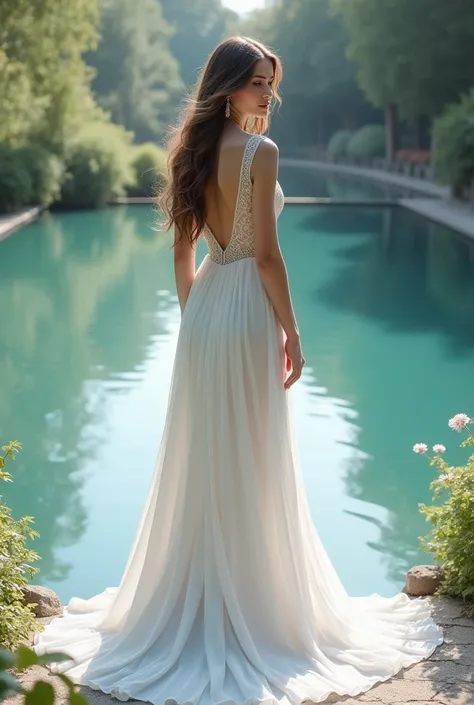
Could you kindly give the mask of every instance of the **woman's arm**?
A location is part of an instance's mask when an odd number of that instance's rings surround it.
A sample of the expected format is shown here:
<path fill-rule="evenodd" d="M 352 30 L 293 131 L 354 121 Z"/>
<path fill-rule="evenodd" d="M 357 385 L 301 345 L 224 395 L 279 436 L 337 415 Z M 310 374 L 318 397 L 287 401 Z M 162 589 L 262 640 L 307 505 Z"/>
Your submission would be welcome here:
<path fill-rule="evenodd" d="M 183 313 L 195 276 L 195 247 L 191 244 L 186 236 L 179 237 L 179 229 L 175 226 L 174 264 L 176 286 L 181 313 Z"/>
<path fill-rule="evenodd" d="M 278 169 L 279 154 L 277 145 L 268 138 L 259 145 L 252 165 L 253 179 L 252 213 L 255 236 L 255 254 L 258 270 L 264 286 L 286 335 L 287 371 L 292 373 L 284 382 L 287 389 L 300 377 L 305 361 L 301 351 L 299 332 L 292 304 L 286 267 L 279 245 L 275 213 L 275 192 Z"/>

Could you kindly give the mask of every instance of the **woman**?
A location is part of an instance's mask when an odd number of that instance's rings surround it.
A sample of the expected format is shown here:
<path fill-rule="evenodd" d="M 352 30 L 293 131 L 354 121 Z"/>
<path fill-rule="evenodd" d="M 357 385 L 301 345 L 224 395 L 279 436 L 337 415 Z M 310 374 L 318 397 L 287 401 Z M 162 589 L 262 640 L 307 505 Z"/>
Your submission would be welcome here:
<path fill-rule="evenodd" d="M 74 599 L 35 641 L 37 652 L 64 650 L 74 659 L 55 667 L 76 681 L 123 699 L 134 698 L 162 705 L 169 701 L 196 705 L 243 704 L 266 701 L 297 705 L 304 699 L 321 702 L 331 693 L 356 695 L 400 670 L 428 656 L 442 640 L 442 632 L 432 621 L 427 604 L 401 594 L 391 598 L 348 598 L 312 525 L 296 454 L 288 405 L 288 390 L 300 376 L 304 362 L 285 267 L 278 243 L 276 220 L 283 206 L 283 194 L 277 181 L 278 149 L 263 133 L 267 126 L 270 99 L 280 100 L 277 92 L 282 73 L 280 60 L 258 41 L 234 36 L 217 47 L 204 67 L 195 96 L 169 143 L 170 181 L 158 199 L 175 233 L 174 253 L 177 289 L 182 316 L 165 426 L 151 489 L 120 586 L 87 600 Z M 210 252 L 195 273 L 195 245 L 203 234 Z"/>

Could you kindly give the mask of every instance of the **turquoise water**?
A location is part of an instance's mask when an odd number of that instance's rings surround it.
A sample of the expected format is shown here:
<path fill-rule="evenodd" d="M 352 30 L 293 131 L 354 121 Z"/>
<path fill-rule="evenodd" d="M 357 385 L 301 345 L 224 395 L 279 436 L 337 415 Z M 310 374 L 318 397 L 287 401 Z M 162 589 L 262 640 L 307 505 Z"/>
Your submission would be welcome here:
<path fill-rule="evenodd" d="M 460 437 L 447 428 L 447 419 L 456 412 L 474 413 L 474 242 L 468 244 L 445 229 L 396 208 L 287 206 L 279 221 L 280 240 L 287 264 L 307 363 L 303 379 L 293 388 L 292 402 L 301 462 L 314 522 L 347 589 L 355 596 L 376 591 L 388 596 L 402 587 L 406 569 L 428 559 L 418 552 L 418 536 L 426 531 L 417 503 L 428 500 L 432 468 L 410 450 L 415 442 L 444 443 L 453 462 L 464 456 L 457 448 Z M 34 546 L 43 558 L 35 581 L 54 588 L 64 602 L 74 595 L 89 596 L 119 582 L 152 474 L 163 424 L 179 322 L 171 253 L 163 240 L 152 231 L 153 213 L 148 206 L 115 207 L 99 213 L 49 214 L 0 243 L 0 305 L 2 326 L 0 332 L 0 439 L 20 439 L 24 449 L 10 468 L 15 481 L 3 490 L 16 515 L 33 514 L 41 537 Z"/>
<path fill-rule="evenodd" d="M 388 201 L 399 198 L 421 197 L 419 193 L 408 188 L 354 177 L 311 167 L 291 166 L 286 165 L 284 159 L 280 160 L 285 165 L 280 169 L 279 180 L 286 196 L 309 196 L 351 201 L 365 201 L 369 200 Z M 422 194 L 422 198 L 429 198 L 426 194 Z"/>

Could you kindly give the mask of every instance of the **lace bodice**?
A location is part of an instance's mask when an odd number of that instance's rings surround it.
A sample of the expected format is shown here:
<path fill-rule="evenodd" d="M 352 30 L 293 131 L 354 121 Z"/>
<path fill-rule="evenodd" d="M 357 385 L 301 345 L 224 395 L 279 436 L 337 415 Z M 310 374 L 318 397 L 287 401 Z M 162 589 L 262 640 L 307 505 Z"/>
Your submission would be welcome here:
<path fill-rule="evenodd" d="M 224 250 L 217 241 L 209 227 L 205 225 L 203 233 L 207 243 L 210 258 L 219 264 L 228 264 L 234 261 L 255 256 L 254 241 L 254 233 L 252 221 L 252 184 L 250 176 L 250 170 L 253 158 L 260 142 L 264 140 L 264 136 L 255 134 L 251 136 L 245 147 L 241 165 L 239 185 L 231 237 L 227 246 Z M 277 180 L 275 192 L 275 216 L 279 217 L 284 205 L 284 195 L 280 185 Z"/>

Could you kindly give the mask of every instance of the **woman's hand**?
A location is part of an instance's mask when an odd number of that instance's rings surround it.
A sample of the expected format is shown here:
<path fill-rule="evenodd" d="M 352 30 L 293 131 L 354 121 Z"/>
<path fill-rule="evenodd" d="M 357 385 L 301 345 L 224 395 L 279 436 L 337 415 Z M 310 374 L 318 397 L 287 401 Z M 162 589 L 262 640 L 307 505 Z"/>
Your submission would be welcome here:
<path fill-rule="evenodd" d="M 287 338 L 285 345 L 286 361 L 286 371 L 290 373 L 284 383 L 285 389 L 289 389 L 300 377 L 302 372 L 303 367 L 306 361 L 303 356 L 299 337 Z"/>

